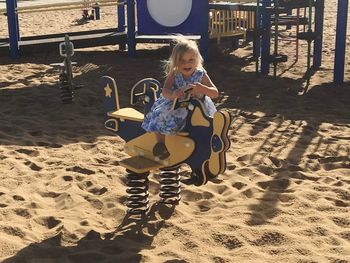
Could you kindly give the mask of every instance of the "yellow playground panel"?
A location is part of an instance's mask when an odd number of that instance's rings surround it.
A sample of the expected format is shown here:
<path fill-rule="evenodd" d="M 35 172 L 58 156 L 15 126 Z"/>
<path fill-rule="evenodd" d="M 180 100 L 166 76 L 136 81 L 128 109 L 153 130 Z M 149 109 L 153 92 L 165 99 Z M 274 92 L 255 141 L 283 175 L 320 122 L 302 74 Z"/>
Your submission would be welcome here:
<path fill-rule="evenodd" d="M 248 10 L 241 10 L 238 5 L 242 2 L 242 4 L 247 3 L 251 3 L 252 1 L 226 1 L 224 2 L 237 3 L 237 8 L 230 9 L 232 8 L 223 9 L 217 8 L 209 10 L 209 29 L 210 35 L 208 36 L 212 39 L 216 38 L 218 43 L 221 43 L 221 38 L 228 37 L 234 37 L 236 36 L 245 39 L 248 31 L 254 31 L 254 23 L 255 13 L 252 9 Z"/>

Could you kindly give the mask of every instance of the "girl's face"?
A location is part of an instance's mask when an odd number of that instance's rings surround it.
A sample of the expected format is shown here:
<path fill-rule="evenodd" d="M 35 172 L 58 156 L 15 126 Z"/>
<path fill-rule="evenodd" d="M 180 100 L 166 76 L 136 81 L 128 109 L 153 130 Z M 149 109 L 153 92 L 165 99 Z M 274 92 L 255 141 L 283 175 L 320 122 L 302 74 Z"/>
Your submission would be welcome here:
<path fill-rule="evenodd" d="M 182 74 L 184 78 L 187 78 L 191 76 L 195 70 L 197 66 L 197 57 L 194 51 L 186 51 L 183 55 L 180 60 L 178 69 L 181 74 Z"/>

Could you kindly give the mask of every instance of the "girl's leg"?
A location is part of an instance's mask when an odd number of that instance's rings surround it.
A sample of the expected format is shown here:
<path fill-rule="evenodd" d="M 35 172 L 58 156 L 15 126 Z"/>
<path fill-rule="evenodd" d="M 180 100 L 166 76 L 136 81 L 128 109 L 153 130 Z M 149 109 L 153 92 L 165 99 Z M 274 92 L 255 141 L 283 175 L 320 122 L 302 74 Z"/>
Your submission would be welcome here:
<path fill-rule="evenodd" d="M 164 143 L 165 141 L 165 135 L 164 135 L 160 133 L 157 132 L 155 133 L 157 142 Z"/>
<path fill-rule="evenodd" d="M 153 149 L 153 154 L 154 156 L 159 158 L 160 159 L 165 159 L 169 157 L 170 155 L 170 154 L 167 149 L 165 143 L 165 135 L 159 133 L 155 133 L 157 143 L 155 145 Z"/>

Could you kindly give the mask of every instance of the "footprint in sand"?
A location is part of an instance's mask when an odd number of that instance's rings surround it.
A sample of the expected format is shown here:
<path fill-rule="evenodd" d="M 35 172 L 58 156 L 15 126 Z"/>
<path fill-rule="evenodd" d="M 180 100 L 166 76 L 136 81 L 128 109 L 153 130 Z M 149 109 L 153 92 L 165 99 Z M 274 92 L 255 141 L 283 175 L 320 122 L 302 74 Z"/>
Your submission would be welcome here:
<path fill-rule="evenodd" d="M 87 175 L 95 174 L 95 171 L 85 168 L 77 166 L 72 166 L 74 167 L 66 168 L 66 171 L 70 171 L 79 173 Z"/>
<path fill-rule="evenodd" d="M 270 176 L 274 173 L 275 169 L 274 168 L 267 165 L 258 165 L 257 168 L 258 171 L 268 176 Z"/>
<path fill-rule="evenodd" d="M 341 237 L 349 242 L 350 242 L 350 232 L 342 232 L 344 233 L 340 233 L 340 235 Z"/>
<path fill-rule="evenodd" d="M 37 172 L 42 170 L 42 168 L 34 163 L 28 160 L 23 163 L 26 165 L 32 170 Z"/>
<path fill-rule="evenodd" d="M 19 149 L 15 151 L 19 153 L 25 154 L 31 157 L 36 157 L 40 155 L 39 151 L 35 150 L 27 149 Z"/>
<path fill-rule="evenodd" d="M 49 229 L 51 229 L 55 227 L 61 223 L 62 221 L 52 216 L 43 216 L 41 217 L 35 218 L 34 220 L 36 223 L 41 225 Z"/>
<path fill-rule="evenodd" d="M 237 159 L 238 162 L 246 162 L 250 160 L 251 160 L 252 156 L 253 155 L 247 154 L 245 155 L 239 156 Z"/>
<path fill-rule="evenodd" d="M 324 158 L 323 157 L 323 156 L 316 154 L 310 154 L 306 156 L 308 157 L 308 158 L 313 160 L 318 159 Z"/>
<path fill-rule="evenodd" d="M 340 199 L 344 200 L 345 201 L 350 201 L 350 192 L 342 189 L 335 189 L 334 191 Z"/>
<path fill-rule="evenodd" d="M 96 209 L 100 210 L 102 209 L 104 204 L 99 200 L 91 196 L 86 196 L 85 199 L 87 201 L 91 204 L 91 206 L 95 208 Z"/>
<path fill-rule="evenodd" d="M 89 144 L 81 144 L 80 146 L 83 150 L 87 151 L 88 150 L 92 150 L 90 149 L 96 148 L 97 144 L 93 143 Z"/>
<path fill-rule="evenodd" d="M 45 198 L 55 198 L 61 195 L 60 193 L 52 192 L 39 192 L 40 195 Z"/>
<path fill-rule="evenodd" d="M 232 163 L 228 163 L 227 166 L 227 170 L 230 171 L 235 170 L 237 166 L 236 165 Z"/>
<path fill-rule="evenodd" d="M 349 228 L 350 226 L 350 220 L 346 218 L 340 217 L 333 217 L 332 220 L 337 226 L 344 228 Z"/>
<path fill-rule="evenodd" d="M 182 199 L 185 201 L 194 202 L 205 199 L 210 199 L 214 197 L 214 195 L 210 192 L 205 191 L 200 193 L 184 189 L 181 193 Z"/>
<path fill-rule="evenodd" d="M 244 187 L 248 185 L 247 184 L 240 182 L 236 182 L 231 185 L 238 190 L 240 190 Z"/>
<path fill-rule="evenodd" d="M 85 219 L 81 221 L 80 224 L 82 226 L 89 226 L 89 221 Z"/>
<path fill-rule="evenodd" d="M 287 168 L 287 170 L 292 172 L 296 172 L 300 171 L 301 172 L 305 170 L 301 167 L 297 165 L 289 165 Z"/>
<path fill-rule="evenodd" d="M 350 162 L 341 162 L 339 163 L 326 163 L 322 165 L 323 169 L 327 171 L 329 171 L 339 169 L 350 169 Z"/>
<path fill-rule="evenodd" d="M 73 177 L 71 176 L 67 176 L 69 175 L 65 176 L 62 176 L 62 179 L 67 182 L 72 181 L 73 181 Z"/>
<path fill-rule="evenodd" d="M 105 187 L 101 187 L 100 185 L 95 185 L 92 181 L 88 180 L 89 181 L 85 181 L 78 183 L 78 186 L 80 189 L 85 191 L 85 190 L 95 195 L 101 195 L 107 192 L 109 190 Z"/>
<path fill-rule="evenodd" d="M 332 157 L 327 157 L 319 158 L 319 162 L 322 163 L 328 163 L 343 162 L 350 161 L 350 158 L 346 156 L 330 156 Z"/>
<path fill-rule="evenodd" d="M 232 193 L 231 189 L 227 186 L 223 184 L 214 184 L 209 186 L 208 185 L 209 190 L 214 193 L 216 193 L 220 195 L 228 195 Z"/>
<path fill-rule="evenodd" d="M 16 201 L 24 201 L 25 200 L 22 196 L 16 195 L 15 194 L 12 198 Z"/>
<path fill-rule="evenodd" d="M 290 180 L 283 178 L 279 179 L 276 179 L 269 181 L 258 182 L 257 184 L 262 188 L 264 189 L 264 190 L 268 188 L 269 190 L 273 190 L 277 192 L 284 191 L 287 189 L 290 184 Z"/>
<path fill-rule="evenodd" d="M 32 216 L 29 211 L 28 209 L 21 208 L 17 208 L 15 209 L 14 210 L 14 211 L 17 215 L 28 219 L 29 218 L 33 217 Z"/>
<path fill-rule="evenodd" d="M 231 250 L 240 248 L 244 246 L 244 243 L 237 238 L 237 237 L 229 235 L 222 233 L 216 233 L 212 235 L 212 237 L 215 241 L 216 243 L 220 244 L 226 248 Z"/>
<path fill-rule="evenodd" d="M 346 207 L 350 206 L 350 204 L 341 200 L 333 198 L 327 197 L 325 199 L 334 203 L 334 205 L 338 206 L 339 207 Z"/>
<path fill-rule="evenodd" d="M 257 193 L 259 193 L 263 192 L 258 189 L 254 188 L 250 188 L 248 189 L 243 191 L 242 193 L 245 197 L 249 198 L 253 198 L 251 197 L 256 196 Z"/>
<path fill-rule="evenodd" d="M 286 236 L 281 233 L 274 231 L 270 231 L 272 232 L 267 232 L 265 233 L 259 238 L 251 242 L 253 246 L 254 245 L 257 246 L 276 245 L 281 245 L 287 243 L 288 239 Z"/>
<path fill-rule="evenodd" d="M 25 232 L 23 232 L 20 228 L 11 226 L 2 226 L 1 228 L 1 232 L 3 232 L 7 234 L 7 235 L 14 236 L 22 238 L 26 237 L 25 236 Z"/>
<path fill-rule="evenodd" d="M 54 143 L 53 144 L 45 142 L 42 142 L 40 141 L 36 143 L 36 145 L 42 147 L 55 148 L 59 148 L 63 147 L 63 145 Z"/>
<path fill-rule="evenodd" d="M 282 161 L 279 159 L 275 157 L 271 156 L 268 157 L 275 167 L 280 168 L 282 165 Z"/>
<path fill-rule="evenodd" d="M 198 207 L 201 213 L 202 212 L 206 212 L 210 210 L 212 208 L 206 204 L 207 205 L 199 204 L 198 203 Z"/>
<path fill-rule="evenodd" d="M 100 164 L 104 165 L 109 163 L 110 159 L 108 158 L 97 158 L 95 159 L 98 164 Z M 119 166 L 119 163 L 118 164 Z"/>

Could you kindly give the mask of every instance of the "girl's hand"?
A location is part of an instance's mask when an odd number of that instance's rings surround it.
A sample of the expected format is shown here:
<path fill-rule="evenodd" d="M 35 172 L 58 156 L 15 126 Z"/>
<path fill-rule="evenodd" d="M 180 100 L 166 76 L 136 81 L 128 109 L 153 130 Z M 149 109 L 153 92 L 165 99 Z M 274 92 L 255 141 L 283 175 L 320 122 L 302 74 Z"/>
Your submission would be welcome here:
<path fill-rule="evenodd" d="M 180 98 L 184 96 L 184 91 L 182 89 L 178 89 L 174 91 L 173 91 L 172 95 L 173 99 Z"/>
<path fill-rule="evenodd" d="M 189 94 L 193 95 L 202 94 L 203 92 L 203 84 L 202 84 L 198 82 L 196 82 L 196 83 L 188 85 L 189 90 L 188 91 Z"/>

